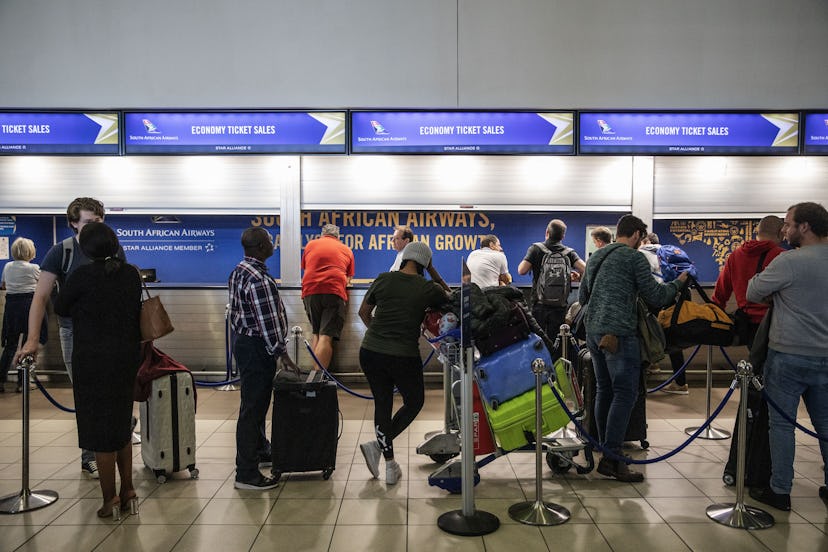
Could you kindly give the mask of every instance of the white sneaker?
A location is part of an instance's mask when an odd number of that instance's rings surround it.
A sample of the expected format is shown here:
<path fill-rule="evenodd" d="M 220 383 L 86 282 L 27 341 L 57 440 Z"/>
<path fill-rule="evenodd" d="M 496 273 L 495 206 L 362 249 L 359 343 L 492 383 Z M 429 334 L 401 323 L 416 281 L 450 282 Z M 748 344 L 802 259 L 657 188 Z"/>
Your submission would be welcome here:
<path fill-rule="evenodd" d="M 374 479 L 379 478 L 379 463 L 381 456 L 381 451 L 379 445 L 376 441 L 371 441 L 360 445 L 360 449 L 364 457 L 367 466 Z"/>
<path fill-rule="evenodd" d="M 394 460 L 387 460 L 386 463 L 386 483 L 389 485 L 393 485 L 397 483 L 399 479 L 401 479 L 403 474 L 401 468 L 398 463 Z"/>
<path fill-rule="evenodd" d="M 82 468 L 82 473 L 88 477 L 94 479 L 99 479 L 99 474 L 96 460 L 92 460 L 88 462 L 83 462 L 81 466 Z"/>

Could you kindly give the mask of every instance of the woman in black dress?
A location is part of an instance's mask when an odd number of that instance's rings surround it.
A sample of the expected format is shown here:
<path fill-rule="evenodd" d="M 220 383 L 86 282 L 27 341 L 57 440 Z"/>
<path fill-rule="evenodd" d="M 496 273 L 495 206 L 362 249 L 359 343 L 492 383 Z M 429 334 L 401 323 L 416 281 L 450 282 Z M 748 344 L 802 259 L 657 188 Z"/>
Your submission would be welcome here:
<path fill-rule="evenodd" d="M 137 500 L 132 480 L 131 426 L 133 407 L 133 388 L 140 360 L 140 339 L 141 284 L 138 270 L 118 258 L 119 242 L 113 230 L 102 222 L 85 224 L 79 235 L 80 248 L 92 262 L 76 269 L 61 290 L 54 305 L 56 314 L 71 317 L 73 322 L 73 350 L 72 359 L 74 375 L 73 390 L 80 448 L 95 451 L 104 505 L 98 512 L 99 517 L 120 517 L 119 509 L 136 511 Z M 117 463 L 121 484 L 120 492 L 116 495 L 115 473 Z"/>

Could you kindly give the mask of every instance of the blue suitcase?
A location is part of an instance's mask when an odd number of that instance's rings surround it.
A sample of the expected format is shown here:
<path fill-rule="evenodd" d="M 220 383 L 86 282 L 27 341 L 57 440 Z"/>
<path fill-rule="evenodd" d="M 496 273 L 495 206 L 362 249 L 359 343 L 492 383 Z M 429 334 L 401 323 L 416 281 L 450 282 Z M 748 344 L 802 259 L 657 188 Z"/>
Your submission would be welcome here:
<path fill-rule="evenodd" d="M 500 350 L 488 356 L 480 358 L 475 367 L 475 375 L 483 398 L 492 410 L 496 410 L 499 404 L 518 396 L 535 387 L 535 376 L 532 370 L 532 362 L 537 358 L 541 358 L 550 370 L 553 366 L 551 355 L 540 337 L 531 333 L 528 338 Z"/>

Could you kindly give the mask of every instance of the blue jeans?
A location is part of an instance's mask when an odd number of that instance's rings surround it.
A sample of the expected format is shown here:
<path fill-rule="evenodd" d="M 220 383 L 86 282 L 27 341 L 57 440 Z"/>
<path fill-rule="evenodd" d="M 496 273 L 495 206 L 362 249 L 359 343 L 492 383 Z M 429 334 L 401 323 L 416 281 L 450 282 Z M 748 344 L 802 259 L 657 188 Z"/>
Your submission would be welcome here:
<path fill-rule="evenodd" d="M 800 398 L 803 399 L 816 433 L 824 437 L 828 436 L 828 357 L 807 356 L 785 353 L 769 349 L 765 367 L 765 384 L 768 395 L 785 414 L 795 421 Z M 772 470 L 770 486 L 775 493 L 790 494 L 794 472 L 793 468 L 795 449 L 794 426 L 789 422 L 773 407 L 769 405 L 769 434 L 771 454 Z M 828 443 L 820 439 L 819 444 L 824 464 L 824 481 L 828 486 Z"/>
<path fill-rule="evenodd" d="M 603 448 L 620 453 L 633 408 L 637 399 L 641 367 L 639 340 L 637 336 L 618 336 L 618 352 L 610 353 L 597 347 L 604 334 L 587 334 L 587 344 L 592 356 L 596 385 L 595 409 L 594 414 L 599 435 L 598 439 Z"/>
<path fill-rule="evenodd" d="M 235 342 L 233 350 L 239 372 L 241 388 L 240 407 L 236 431 L 237 450 L 236 457 L 236 480 L 244 482 L 255 481 L 261 474 L 258 467 L 260 456 L 270 455 L 270 448 L 265 431 L 265 423 L 273 389 L 273 380 L 276 368 L 276 358 L 266 352 L 265 343 L 262 338 L 240 335 L 234 336 Z"/>

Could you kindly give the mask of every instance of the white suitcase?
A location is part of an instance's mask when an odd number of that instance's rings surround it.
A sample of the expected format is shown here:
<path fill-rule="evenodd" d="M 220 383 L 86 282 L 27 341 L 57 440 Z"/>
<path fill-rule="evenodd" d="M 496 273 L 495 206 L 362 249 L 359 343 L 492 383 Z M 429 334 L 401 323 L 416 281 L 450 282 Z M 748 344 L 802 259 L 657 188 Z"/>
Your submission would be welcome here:
<path fill-rule="evenodd" d="M 192 374 L 188 372 L 172 372 L 153 381 L 151 394 L 147 401 L 140 403 L 141 437 L 141 452 L 144 465 L 153 471 L 159 483 L 164 483 L 170 474 L 187 469 L 193 479 L 198 479 L 198 470 L 195 466 L 195 403 Z"/>

